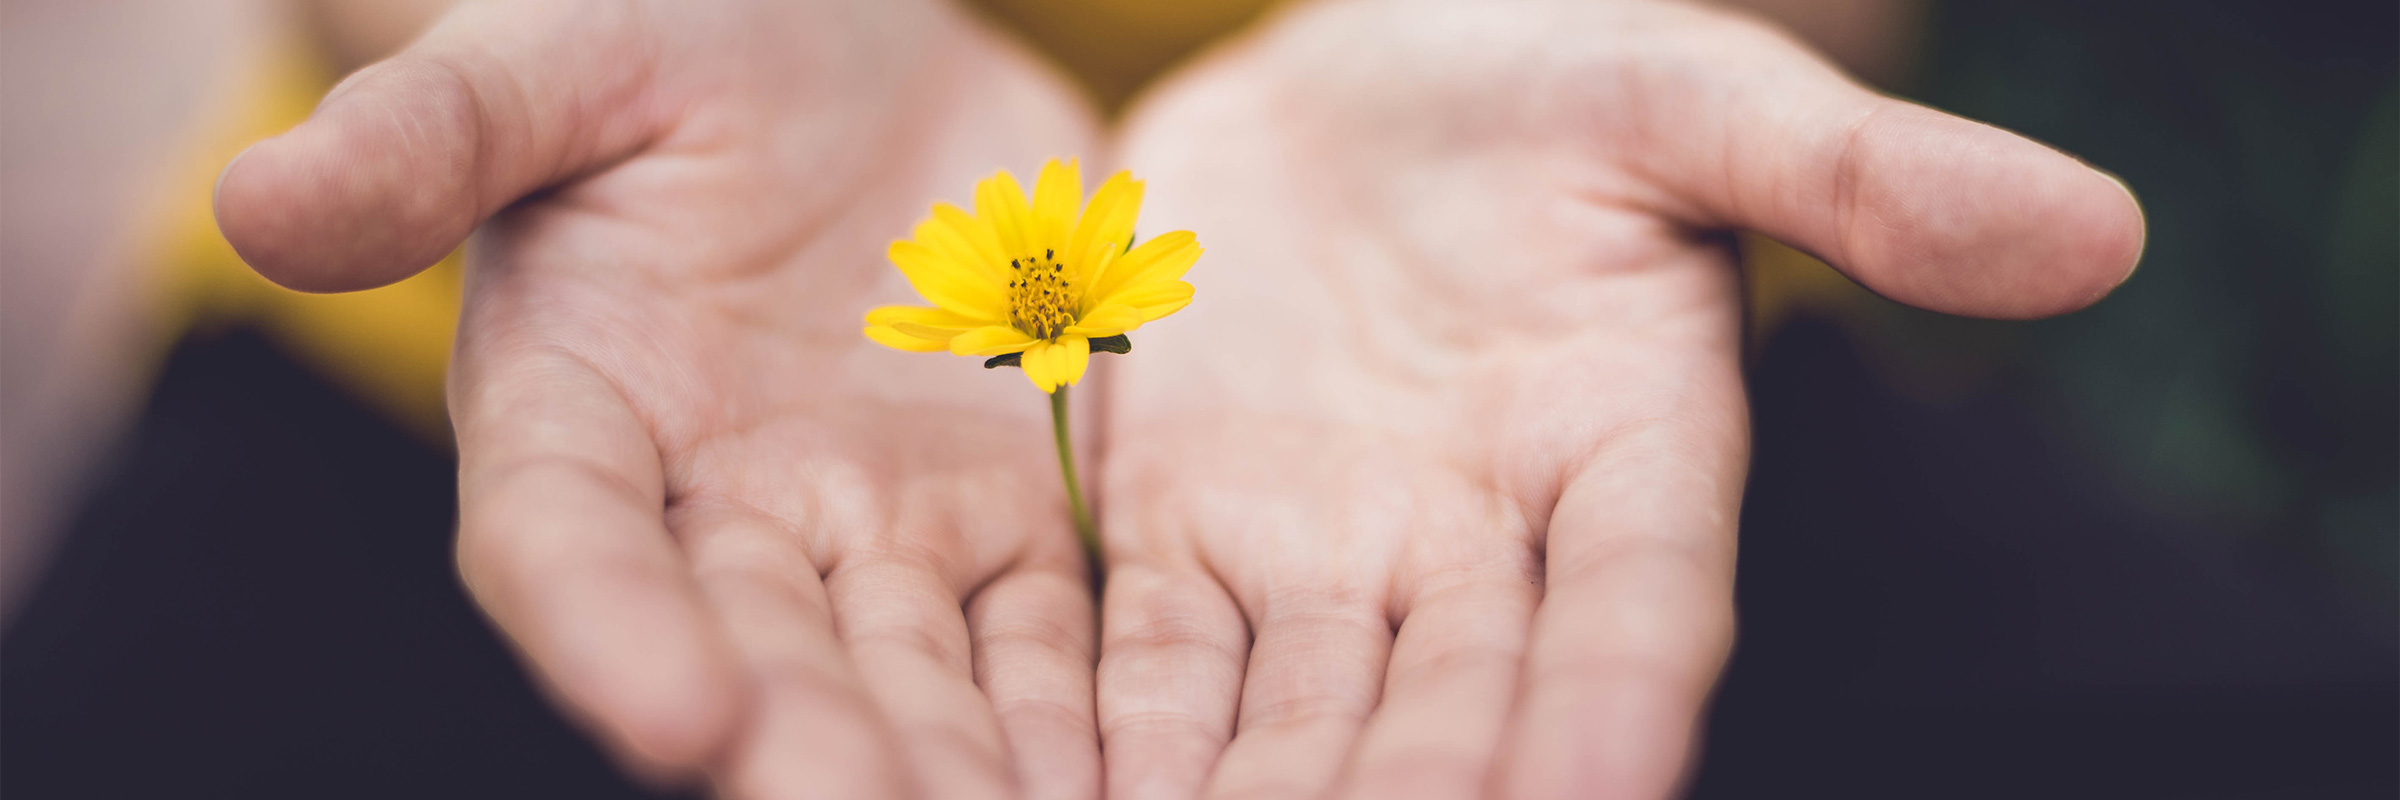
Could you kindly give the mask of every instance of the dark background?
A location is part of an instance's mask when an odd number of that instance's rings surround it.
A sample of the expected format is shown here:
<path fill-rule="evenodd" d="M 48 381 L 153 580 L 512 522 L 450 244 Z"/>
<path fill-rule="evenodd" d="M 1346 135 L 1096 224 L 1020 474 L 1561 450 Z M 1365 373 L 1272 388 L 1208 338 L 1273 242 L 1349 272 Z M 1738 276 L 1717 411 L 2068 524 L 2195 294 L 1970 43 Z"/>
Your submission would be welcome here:
<path fill-rule="evenodd" d="M 1937 5 L 1913 97 L 2059 145 L 2125 177 L 2149 212 L 2150 244 L 2138 276 L 2093 310 L 2032 325 L 1957 321 L 1874 301 L 1834 314 L 1806 315 L 1764 336 L 1752 366 L 1757 455 L 1743 519 L 1739 644 L 1712 715 L 1693 793 L 1699 797 L 2393 798 L 2400 795 L 2400 548 L 2400 284 L 2400 78 L 2395 4 L 2035 0 Z M 90 797 L 639 797 L 581 737 L 556 718 L 465 598 L 450 565 L 453 461 L 334 388 L 253 332 L 194 332 L 173 354 L 136 429 L 118 446 L 46 575 L 0 640 L 0 794 L 19 799 Z"/>

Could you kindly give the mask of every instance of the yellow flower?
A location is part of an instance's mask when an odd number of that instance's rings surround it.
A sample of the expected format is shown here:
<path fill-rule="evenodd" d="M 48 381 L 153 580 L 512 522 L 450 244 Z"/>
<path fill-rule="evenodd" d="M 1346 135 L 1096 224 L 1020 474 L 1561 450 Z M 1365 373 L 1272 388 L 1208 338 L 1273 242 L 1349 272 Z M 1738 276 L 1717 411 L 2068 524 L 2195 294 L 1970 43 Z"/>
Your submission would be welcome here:
<path fill-rule="evenodd" d="M 917 352 L 948 351 L 961 356 L 997 356 L 1017 352 L 1025 375 L 1045 393 L 1077 383 L 1086 371 L 1092 340 L 1118 336 L 1183 308 L 1193 297 L 1193 287 L 1180 279 L 1202 253 L 1192 232 L 1178 231 L 1156 236 L 1128 250 L 1144 186 L 1121 171 L 1103 183 L 1085 204 L 1077 162 L 1052 160 L 1043 168 L 1030 202 L 1014 177 L 1004 170 L 977 184 L 973 214 L 943 202 L 915 227 L 912 239 L 892 242 L 887 256 L 932 307 L 884 306 L 866 314 L 864 334 L 871 340 L 898 349 Z"/>

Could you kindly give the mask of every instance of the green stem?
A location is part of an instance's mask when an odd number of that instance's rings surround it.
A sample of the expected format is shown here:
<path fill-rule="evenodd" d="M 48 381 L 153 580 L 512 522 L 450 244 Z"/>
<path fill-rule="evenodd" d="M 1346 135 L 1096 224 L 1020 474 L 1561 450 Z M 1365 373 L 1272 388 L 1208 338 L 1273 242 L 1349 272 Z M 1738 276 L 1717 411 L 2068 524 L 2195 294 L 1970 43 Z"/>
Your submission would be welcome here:
<path fill-rule="evenodd" d="M 1097 575 L 1100 569 L 1101 550 L 1095 522 L 1084 498 L 1076 470 L 1069 426 L 1067 387 L 1061 384 L 1050 396 L 1055 438 L 1068 499 L 1071 506 L 1075 530 L 1090 562 L 1092 571 Z"/>

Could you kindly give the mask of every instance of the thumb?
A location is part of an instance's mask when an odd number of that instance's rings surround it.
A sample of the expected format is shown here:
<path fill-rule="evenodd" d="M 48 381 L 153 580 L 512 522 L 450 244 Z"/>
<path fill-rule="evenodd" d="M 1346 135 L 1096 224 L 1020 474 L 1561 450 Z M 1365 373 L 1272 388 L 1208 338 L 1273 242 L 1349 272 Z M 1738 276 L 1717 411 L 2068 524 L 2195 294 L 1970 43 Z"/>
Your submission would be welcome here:
<path fill-rule="evenodd" d="M 628 3 L 472 3 L 454 12 L 401 54 L 357 72 L 333 90 L 307 121 L 242 153 L 220 175 L 214 205 L 221 232 L 248 264 L 278 284 L 304 291 L 350 291 L 390 284 L 432 265 L 457 246 L 484 218 L 532 191 L 626 156 L 646 142 L 661 123 L 646 101 L 657 45 Z"/>
<path fill-rule="evenodd" d="M 1900 302 L 1947 313 L 1994 318 L 2035 318 L 2073 311 L 2098 300 L 2129 276 L 2142 250 L 2145 224 L 2138 203 L 2121 182 L 2058 151 L 2006 131 L 1871 93 L 1782 35 L 1738 24 L 1717 42 L 1716 62 L 1726 68 L 1701 92 L 1680 84 L 1658 122 L 1665 126 L 1644 168 L 1698 224 L 1749 228 L 1816 253 L 1867 287 Z"/>

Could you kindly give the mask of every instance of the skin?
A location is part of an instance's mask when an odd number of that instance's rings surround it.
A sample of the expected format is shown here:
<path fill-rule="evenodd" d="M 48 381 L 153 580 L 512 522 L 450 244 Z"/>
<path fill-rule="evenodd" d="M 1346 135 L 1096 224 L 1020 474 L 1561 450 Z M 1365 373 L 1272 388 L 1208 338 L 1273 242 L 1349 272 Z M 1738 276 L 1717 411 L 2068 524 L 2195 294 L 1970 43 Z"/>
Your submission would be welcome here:
<path fill-rule="evenodd" d="M 1661 797 L 1673 794 L 1690 760 L 1699 717 L 1733 640 L 1735 527 L 1749 452 L 1737 277 L 1724 229 L 1752 228 L 1819 253 L 1886 297 L 1949 313 L 2029 319 L 2092 303 L 2128 275 L 2143 241 L 2139 207 L 2114 181 L 2035 142 L 1866 92 L 1780 32 L 1732 14 L 1674 4 L 1351 2 L 1306 7 L 1191 70 L 1138 107 L 1122 138 L 1124 162 L 1152 185 L 1144 226 L 1200 230 L 1211 251 L 1191 275 L 1200 292 L 1189 311 L 1137 334 L 1136 356 L 1113 364 L 1102 491 L 1110 564 L 1097 690 L 1110 797 Z"/>
<path fill-rule="evenodd" d="M 996 164 L 1028 177 L 1042 156 L 1082 153 L 1096 140 L 1089 116 L 1055 79 L 948 7 L 928 2 L 527 3 L 462 7 L 407 51 L 346 81 L 308 123 L 237 158 L 218 188 L 227 238 L 270 279 L 318 292 L 379 286 L 429 264 L 480 226 L 450 393 L 461 453 L 459 564 L 470 590 L 562 702 L 639 771 L 705 778 L 724 796 L 1097 796 L 1394 796 L 1657 797 L 1672 792 L 1732 634 L 1733 531 L 1748 448 L 1735 273 L 1721 231 L 1749 227 L 1821 254 L 1887 297 L 1946 312 L 2019 319 L 2093 302 L 2127 274 L 2142 242 L 2139 209 L 2108 177 L 2011 134 L 1871 95 L 1773 29 L 1725 13 L 1651 4 L 1326 2 L 1291 12 L 1169 82 L 1136 108 L 1115 153 L 1150 184 L 1142 231 L 1194 229 L 1207 247 L 1192 308 L 1137 333 L 1133 357 L 1101 360 L 1078 396 L 1102 412 L 1093 462 L 1111 572 L 1096 634 L 1037 395 L 1016 375 L 866 343 L 858 314 L 910 296 L 879 253 L 937 198 L 959 199 Z"/>
<path fill-rule="evenodd" d="M 458 565 L 469 590 L 557 697 L 636 770 L 664 781 L 702 777 L 728 797 L 1094 797 L 1100 786 L 1092 700 L 1093 606 L 1062 501 L 1044 400 L 1018 374 L 872 345 L 858 334 L 863 310 L 913 297 L 882 251 L 939 197 L 960 198 L 999 164 L 1030 176 L 1043 158 L 1088 150 L 1093 118 L 1053 74 L 946 4 L 877 1 L 795 3 L 538 2 L 463 6 L 407 50 L 346 80 L 305 124 L 244 154 L 222 176 L 216 204 L 224 233 L 249 262 L 283 285 L 321 292 L 397 281 L 441 256 L 480 224 L 449 394 L 460 451 Z"/>

